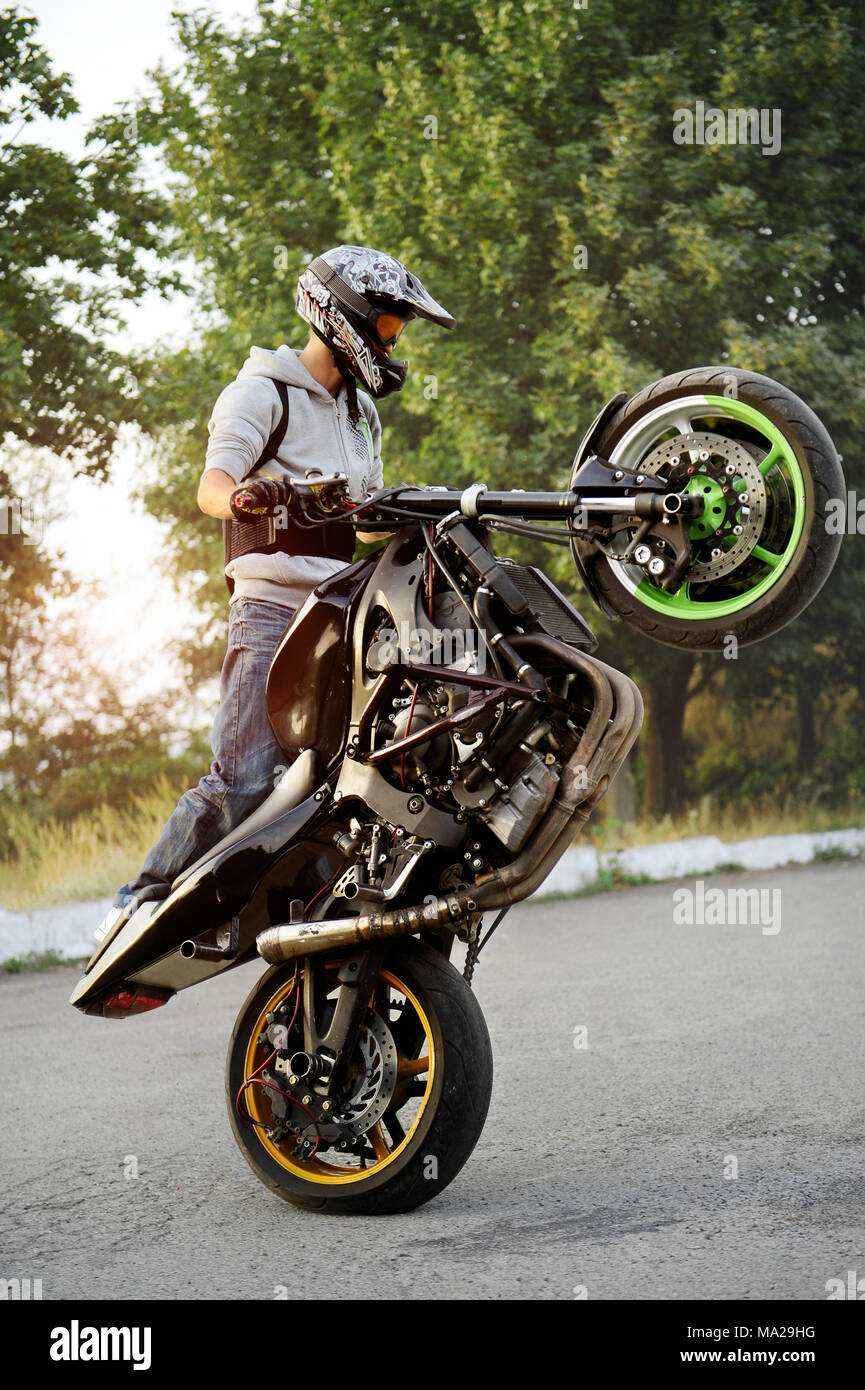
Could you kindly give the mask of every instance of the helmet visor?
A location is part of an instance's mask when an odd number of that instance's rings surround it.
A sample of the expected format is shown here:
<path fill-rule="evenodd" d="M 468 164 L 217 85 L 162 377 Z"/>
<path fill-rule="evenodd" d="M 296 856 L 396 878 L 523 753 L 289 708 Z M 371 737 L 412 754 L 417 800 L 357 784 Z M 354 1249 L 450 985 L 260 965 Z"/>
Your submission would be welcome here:
<path fill-rule="evenodd" d="M 375 333 L 382 346 L 389 347 L 395 344 L 407 322 L 405 318 L 390 312 L 381 312 L 373 317 L 373 325 Z"/>

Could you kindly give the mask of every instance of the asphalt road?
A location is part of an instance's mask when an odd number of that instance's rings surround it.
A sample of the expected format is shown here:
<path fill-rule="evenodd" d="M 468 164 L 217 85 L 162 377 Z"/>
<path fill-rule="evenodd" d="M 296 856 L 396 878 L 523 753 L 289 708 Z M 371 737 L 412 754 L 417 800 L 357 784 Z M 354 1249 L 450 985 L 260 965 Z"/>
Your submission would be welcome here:
<path fill-rule="evenodd" d="M 253 964 L 177 997 L 163 1010 L 119 1023 L 83 1018 L 65 1004 L 75 979 L 72 970 L 0 979 L 3 1213 L 0 1228 L 0 1278 L 42 1278 L 43 1298 L 272 1299 L 281 1285 L 290 1297 L 520 1299 L 650 1299 L 825 1299 L 827 1280 L 865 1274 L 863 1097 L 865 869 L 859 862 L 838 862 L 756 875 L 707 878 L 705 887 L 780 889 L 779 931 L 756 923 L 689 925 L 674 922 L 674 884 L 514 909 L 483 956 L 474 980 L 492 1035 L 496 1072 L 490 1115 L 478 1147 L 457 1180 L 432 1203 L 402 1218 L 338 1218 L 297 1212 L 261 1187 L 236 1149 L 225 1113 L 222 1064 L 232 1021 L 259 968 Z"/>

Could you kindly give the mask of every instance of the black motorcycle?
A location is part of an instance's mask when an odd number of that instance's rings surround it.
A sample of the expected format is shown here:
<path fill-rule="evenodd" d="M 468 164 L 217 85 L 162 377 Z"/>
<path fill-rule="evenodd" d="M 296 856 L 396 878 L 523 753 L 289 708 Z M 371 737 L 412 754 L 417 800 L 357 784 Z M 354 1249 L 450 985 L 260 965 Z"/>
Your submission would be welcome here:
<path fill-rule="evenodd" d="M 598 607 L 664 643 L 698 651 L 754 642 L 777 631 L 812 600 L 832 569 L 841 540 L 825 526 L 827 500 L 845 496 L 844 478 L 831 439 L 812 411 L 781 385 L 765 377 L 721 367 L 682 372 L 605 405 L 582 442 L 565 492 L 393 487 L 352 505 L 344 478 L 315 476 L 292 488 L 291 522 L 309 528 L 336 523 L 392 534 L 386 546 L 322 584 L 297 613 L 274 656 L 267 685 L 267 715 L 291 766 L 263 805 L 175 880 L 168 895 L 113 909 L 71 1002 L 85 1013 L 117 1019 L 160 1006 L 178 991 L 260 956 L 268 963 L 240 1011 L 229 1046 L 225 1083 L 236 1142 L 259 1179 L 296 1206 L 332 1212 L 389 1213 L 413 1209 L 444 1188 L 466 1163 L 484 1124 L 493 1082 L 486 1024 L 470 985 L 479 954 L 509 907 L 537 891 L 607 789 L 639 732 L 643 702 L 633 681 L 592 656 L 597 642 L 583 619 L 540 570 L 495 557 L 490 544 L 498 531 L 527 535 L 570 547 L 579 574 Z M 455 937 L 467 944 L 463 975 L 449 961 Z"/>

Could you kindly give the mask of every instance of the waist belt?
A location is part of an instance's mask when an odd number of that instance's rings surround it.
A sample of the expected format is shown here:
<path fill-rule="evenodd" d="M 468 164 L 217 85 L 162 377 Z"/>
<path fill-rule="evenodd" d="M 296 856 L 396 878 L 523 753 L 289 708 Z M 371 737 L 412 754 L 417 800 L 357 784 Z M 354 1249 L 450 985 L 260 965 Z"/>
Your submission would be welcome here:
<path fill-rule="evenodd" d="M 277 527 L 275 518 L 265 516 L 249 522 L 241 522 L 233 518 L 223 521 L 224 565 L 243 555 L 252 553 L 269 554 L 280 553 L 328 558 L 351 562 L 355 549 L 354 528 L 347 524 L 333 523 L 311 528 L 299 525 L 290 519 L 284 524 Z M 272 378 L 282 403 L 282 413 L 261 455 L 243 477 L 243 482 L 262 464 L 275 459 L 287 429 L 289 415 L 288 388 L 284 381 Z M 234 581 L 226 575 L 226 582 L 231 595 L 234 590 Z"/>

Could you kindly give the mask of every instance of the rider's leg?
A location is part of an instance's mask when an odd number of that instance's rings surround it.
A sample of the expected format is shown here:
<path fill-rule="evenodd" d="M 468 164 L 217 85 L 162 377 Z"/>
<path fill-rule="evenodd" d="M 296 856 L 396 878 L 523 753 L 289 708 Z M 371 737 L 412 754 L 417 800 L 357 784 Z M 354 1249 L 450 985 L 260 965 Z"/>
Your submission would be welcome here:
<path fill-rule="evenodd" d="M 265 684 L 273 654 L 295 612 L 286 605 L 242 597 L 230 605 L 228 643 L 220 680 L 220 703 L 211 734 L 213 761 L 209 772 L 181 798 L 156 844 L 152 847 L 138 876 L 118 890 L 112 902 L 119 907 L 130 897 L 150 888 L 146 896 L 162 896 L 181 872 L 239 824 L 270 794 L 284 769 L 286 758 L 275 739 L 265 712 Z"/>

